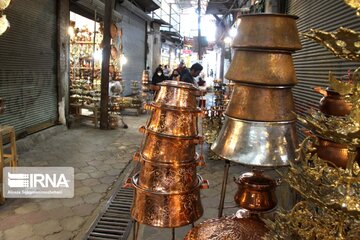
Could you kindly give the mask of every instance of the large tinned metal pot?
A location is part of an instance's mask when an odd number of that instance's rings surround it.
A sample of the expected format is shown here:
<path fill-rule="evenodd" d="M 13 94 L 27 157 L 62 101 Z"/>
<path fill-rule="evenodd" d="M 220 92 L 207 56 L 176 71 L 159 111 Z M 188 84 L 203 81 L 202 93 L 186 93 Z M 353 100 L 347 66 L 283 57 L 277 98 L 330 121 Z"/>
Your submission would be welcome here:
<path fill-rule="evenodd" d="M 280 14 L 248 14 L 246 15 L 241 15 L 240 19 L 240 23 L 238 27 L 238 33 L 233 42 L 233 48 L 251 48 L 266 49 L 287 50 L 292 51 L 302 49 L 296 24 L 296 16 Z"/>
<path fill-rule="evenodd" d="M 165 81 L 158 84 L 159 88 L 158 92 L 157 92 L 155 100 L 155 104 L 159 106 L 166 106 L 184 108 L 188 108 L 197 109 L 197 97 L 202 95 L 201 94 L 200 90 L 192 84 L 184 82 L 176 81 Z"/>
<path fill-rule="evenodd" d="M 203 212 L 200 196 L 200 189 L 208 187 L 201 177 L 198 174 L 198 183 L 191 190 L 184 192 L 176 192 L 168 193 L 152 191 L 139 186 L 138 181 L 138 173 L 132 179 L 132 183 L 135 188 L 135 192 L 133 204 L 131 211 L 132 217 L 139 223 L 157 227 L 172 228 L 183 226 L 194 222 L 202 216 Z"/>
<path fill-rule="evenodd" d="M 153 104 L 146 104 L 145 107 L 147 109 L 151 109 L 152 112 L 147 128 L 148 129 L 157 133 L 167 135 L 179 137 L 190 137 L 188 138 L 196 137 L 198 134 L 197 118 L 202 114 L 200 110 L 182 109 L 166 107 L 160 107 Z"/>
<path fill-rule="evenodd" d="M 319 104 L 319 108 L 321 112 L 327 115 L 336 116 L 345 116 L 350 114 L 352 108 L 352 104 L 350 102 L 346 102 L 343 96 L 342 96 L 338 93 L 330 88 L 326 88 L 326 92 L 320 91 L 325 95 L 321 99 Z"/>
<path fill-rule="evenodd" d="M 276 87 L 253 85 L 235 84 L 231 99 L 226 111 L 226 115 L 232 117 L 246 120 L 261 121 L 284 121 L 295 120 L 296 118 L 292 92 L 290 87 L 278 86 Z"/>
<path fill-rule="evenodd" d="M 146 127 L 141 127 L 140 130 L 141 132 L 146 134 L 145 140 L 142 148 L 140 152 L 143 157 L 154 162 L 165 163 L 172 163 L 174 164 L 186 162 L 193 162 L 196 155 L 196 145 L 203 142 L 203 137 L 197 137 L 189 139 L 185 138 L 174 137 L 166 135 L 158 134 L 145 128 Z"/>
<path fill-rule="evenodd" d="M 285 86 L 298 84 L 292 58 L 290 52 L 281 52 L 259 51 L 241 49 L 236 51 L 234 57 L 225 77 L 230 80 L 253 84 L 264 85 L 280 85 Z"/>
<path fill-rule="evenodd" d="M 257 217 L 238 218 L 234 216 L 229 217 L 225 217 L 218 219 L 209 219 L 197 225 L 188 232 L 184 240 L 258 240 L 263 238 L 268 231 L 264 223 Z"/>
<path fill-rule="evenodd" d="M 345 169 L 347 166 L 349 159 L 350 154 L 349 153 L 348 146 L 345 144 L 341 144 L 320 138 L 318 138 L 318 144 L 315 146 L 318 157 L 324 160 L 331 162 L 337 166 Z M 360 149 L 358 148 L 356 153 L 355 160 L 356 161 L 360 164 Z"/>
<path fill-rule="evenodd" d="M 197 185 L 198 181 L 196 170 L 197 166 L 202 165 L 198 162 L 180 163 L 176 164 L 168 163 L 159 163 L 150 161 L 140 157 L 141 168 L 139 174 L 138 184 L 140 187 L 154 191 L 169 192 L 167 193 L 182 191 L 180 192 L 188 191 L 192 189 Z"/>
<path fill-rule="evenodd" d="M 289 161 L 295 159 L 295 151 L 297 143 L 295 121 L 273 122 L 269 122 L 249 121 L 233 118 L 225 115 L 225 119 L 224 124 L 217 138 L 211 147 L 212 151 L 222 158 L 235 162 L 248 165 L 275 167 L 289 165 Z"/>
<path fill-rule="evenodd" d="M 278 183 L 274 180 L 264 176 L 261 171 L 257 170 L 253 170 L 253 172 L 244 173 L 238 178 L 234 179 L 238 186 L 238 190 L 234 198 L 235 202 L 241 207 L 253 211 L 267 211 L 275 208 L 277 204 L 277 200 L 275 192 L 277 184 Z"/>

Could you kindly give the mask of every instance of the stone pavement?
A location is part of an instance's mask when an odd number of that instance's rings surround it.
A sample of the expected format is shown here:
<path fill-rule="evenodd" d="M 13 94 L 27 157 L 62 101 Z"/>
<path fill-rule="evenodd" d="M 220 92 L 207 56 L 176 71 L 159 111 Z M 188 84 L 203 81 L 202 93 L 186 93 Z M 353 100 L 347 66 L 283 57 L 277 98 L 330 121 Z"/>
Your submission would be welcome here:
<path fill-rule="evenodd" d="M 128 129 L 104 130 L 95 129 L 90 126 L 82 126 L 63 131 L 48 139 L 40 137 L 43 141 L 31 147 L 30 151 L 20 152 L 19 166 L 71 166 L 75 168 L 75 197 L 71 199 L 7 199 L 6 203 L 0 207 L 0 239 L 8 240 L 35 239 L 43 239 L 47 240 L 54 239 L 64 240 L 71 239 L 84 239 L 86 233 L 97 216 L 104 209 L 106 202 L 115 191 L 117 187 L 122 185 L 124 176 L 131 171 L 135 164 L 129 164 L 132 160 L 133 153 L 139 148 L 143 135 L 138 132 L 138 127 L 145 124 L 148 115 L 128 116 L 124 118 L 129 127 Z M 207 219 L 217 217 L 224 166 L 224 160 L 208 160 L 207 155 L 209 146 L 206 143 L 204 147 L 206 167 L 197 168 L 202 177 L 210 181 L 210 188 L 201 191 L 204 214 L 195 224 L 199 223 Z M 245 167 L 238 164 L 232 164 L 230 168 L 225 204 L 228 208 L 223 211 L 226 216 L 235 213 L 238 208 L 234 207 L 233 198 L 238 186 L 233 182 L 233 177 L 237 176 L 246 171 L 250 171 L 251 167 Z M 139 231 L 138 240 L 162 240 L 171 239 L 171 229 L 164 229 L 141 225 Z M 288 208 L 291 197 L 283 194 L 288 187 L 281 185 L 277 190 L 280 207 Z M 187 232 L 191 229 L 191 225 L 176 229 L 176 239 L 183 239 Z M 276 176 L 270 169 L 266 174 Z M 132 240 L 132 235 L 127 239 Z M 282 195 L 279 199 L 279 191 Z"/>
<path fill-rule="evenodd" d="M 121 179 L 123 171 L 128 171 L 129 162 L 131 162 L 133 153 L 138 149 L 142 136 L 136 129 L 146 122 L 147 115 L 136 116 L 125 116 L 124 120 L 129 125 L 128 129 L 119 128 L 115 130 L 104 130 L 96 129 L 91 126 L 77 126 L 71 129 L 63 131 L 31 147 L 29 151 L 21 152 L 22 140 L 19 140 L 19 166 L 58 166 L 75 167 L 75 197 L 71 199 L 7 199 L 5 204 L 0 207 L 0 239 L 11 240 L 31 239 L 32 240 L 43 239 L 47 240 L 54 239 L 64 240 L 69 239 L 83 239 L 87 231 L 118 185 L 123 184 Z M 52 129 L 43 131 L 38 138 L 42 139 L 42 134 Z"/>

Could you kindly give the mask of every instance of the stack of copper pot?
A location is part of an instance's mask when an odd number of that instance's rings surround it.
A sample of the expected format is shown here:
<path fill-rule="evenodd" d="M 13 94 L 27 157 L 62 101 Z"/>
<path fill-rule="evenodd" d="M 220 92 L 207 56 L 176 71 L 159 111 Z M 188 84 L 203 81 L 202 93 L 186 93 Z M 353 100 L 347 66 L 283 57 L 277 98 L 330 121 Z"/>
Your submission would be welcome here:
<path fill-rule="evenodd" d="M 229 104 L 225 113 L 225 122 L 216 140 L 211 148 L 216 154 L 225 159 L 238 163 L 255 166 L 267 166 L 271 167 L 288 165 L 290 160 L 295 159 L 296 137 L 294 106 L 292 88 L 297 82 L 291 54 L 295 50 L 301 49 L 301 46 L 295 21 L 295 16 L 276 14 L 251 14 L 241 16 L 237 36 L 234 40 L 233 45 L 235 52 L 234 58 L 226 75 L 227 79 L 232 80 L 235 85 Z"/>
<path fill-rule="evenodd" d="M 197 97 L 200 93 L 198 88 L 191 84 L 175 81 L 166 81 L 159 84 L 154 102 L 146 104 L 146 108 L 153 111 L 146 126 L 139 129 L 145 134 L 143 145 L 134 158 L 140 162 L 140 171 L 131 179 L 135 190 L 134 202 L 131 211 L 132 217 L 139 223 L 158 227 L 173 228 L 183 226 L 194 222 L 202 216 L 203 210 L 200 198 L 200 188 L 207 188 L 207 183 L 197 173 L 196 167 L 203 164 L 202 158 L 198 157 L 195 150 L 197 144 L 203 141 L 198 134 L 197 119 L 203 113 L 196 107 Z"/>

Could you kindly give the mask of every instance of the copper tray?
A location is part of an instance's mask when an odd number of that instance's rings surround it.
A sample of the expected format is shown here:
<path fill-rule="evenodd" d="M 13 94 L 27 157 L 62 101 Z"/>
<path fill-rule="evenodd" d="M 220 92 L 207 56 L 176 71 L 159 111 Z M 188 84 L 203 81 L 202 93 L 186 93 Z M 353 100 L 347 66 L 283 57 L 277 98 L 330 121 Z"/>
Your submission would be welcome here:
<path fill-rule="evenodd" d="M 184 240 L 258 240 L 262 239 L 268 230 L 263 222 L 259 219 L 255 217 L 243 218 L 237 218 L 233 216 L 216 219 L 209 219 L 199 224 L 189 231 Z"/>

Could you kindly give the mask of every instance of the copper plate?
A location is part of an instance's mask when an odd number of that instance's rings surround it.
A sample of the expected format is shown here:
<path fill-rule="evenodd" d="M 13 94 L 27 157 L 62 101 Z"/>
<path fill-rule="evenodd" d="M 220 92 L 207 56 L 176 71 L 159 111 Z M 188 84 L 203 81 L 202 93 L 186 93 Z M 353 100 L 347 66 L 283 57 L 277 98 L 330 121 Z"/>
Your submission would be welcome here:
<path fill-rule="evenodd" d="M 234 216 L 230 216 L 232 217 L 228 217 L 217 219 L 209 219 L 199 224 L 192 229 L 188 233 L 184 239 L 185 240 L 258 240 L 262 239 L 268 230 L 263 222 L 259 219 L 254 217 L 244 218 L 237 218 Z"/>
<path fill-rule="evenodd" d="M 297 80 L 292 58 L 290 53 L 284 52 L 253 51 L 245 50 L 240 50 L 235 52 L 233 60 L 227 72 L 225 77 L 230 80 L 239 82 L 263 85 L 293 85 L 297 84 Z"/>
<path fill-rule="evenodd" d="M 267 87 L 256 85 L 250 85 L 236 84 L 227 108 L 226 114 L 231 117 L 248 120 L 261 121 L 282 121 L 295 120 L 296 118 L 292 92 L 291 87 Z"/>
<path fill-rule="evenodd" d="M 240 23 L 238 27 L 238 33 L 233 42 L 233 48 L 253 48 L 268 49 L 289 50 L 289 51 L 302 49 L 296 24 L 296 16 L 280 14 L 248 14 L 246 15 L 241 15 L 240 19 Z"/>
<path fill-rule="evenodd" d="M 142 188 L 138 184 L 138 173 L 132 179 L 132 183 L 135 188 L 135 191 L 133 205 L 131 209 L 131 216 L 139 223 L 157 227 L 172 228 L 183 226 L 194 222 L 202 216 L 203 212 L 200 196 L 200 190 L 202 187 L 203 182 L 202 178 L 198 175 L 198 183 L 194 188 L 189 191 L 169 194 L 170 193 L 157 192 Z"/>

